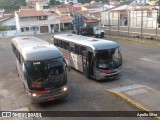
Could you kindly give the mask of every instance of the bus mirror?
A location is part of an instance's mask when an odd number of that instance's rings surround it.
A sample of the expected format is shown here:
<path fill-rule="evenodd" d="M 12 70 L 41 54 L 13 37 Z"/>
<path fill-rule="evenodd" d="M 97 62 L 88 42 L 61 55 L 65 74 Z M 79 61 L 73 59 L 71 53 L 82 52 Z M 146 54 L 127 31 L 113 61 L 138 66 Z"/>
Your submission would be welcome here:
<path fill-rule="evenodd" d="M 71 66 L 69 61 L 64 59 L 64 62 L 69 72 L 70 70 L 71 72 Z"/>
<path fill-rule="evenodd" d="M 25 77 L 26 73 L 26 69 L 24 63 L 23 63 L 22 67 L 24 75 Z"/>
<path fill-rule="evenodd" d="M 71 71 L 71 66 L 69 62 L 68 61 L 67 66 L 68 71 Z"/>

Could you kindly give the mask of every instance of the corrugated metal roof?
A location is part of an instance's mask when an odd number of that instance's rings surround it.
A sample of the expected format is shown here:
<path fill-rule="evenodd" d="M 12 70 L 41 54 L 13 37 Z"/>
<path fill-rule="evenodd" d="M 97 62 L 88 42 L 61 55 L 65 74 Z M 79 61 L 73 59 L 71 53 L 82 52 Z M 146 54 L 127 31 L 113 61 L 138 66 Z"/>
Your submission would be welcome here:
<path fill-rule="evenodd" d="M 128 9 L 128 5 L 122 5 L 124 6 L 120 6 L 111 10 L 112 11 L 116 11 L 123 10 L 127 10 Z"/>

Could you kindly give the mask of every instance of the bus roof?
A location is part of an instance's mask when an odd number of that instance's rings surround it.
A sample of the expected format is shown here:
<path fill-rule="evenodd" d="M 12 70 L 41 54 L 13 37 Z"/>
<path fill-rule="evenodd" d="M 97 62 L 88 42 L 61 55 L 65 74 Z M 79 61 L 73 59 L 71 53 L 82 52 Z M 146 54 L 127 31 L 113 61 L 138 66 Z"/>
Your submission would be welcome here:
<path fill-rule="evenodd" d="M 53 36 L 55 37 L 55 38 L 67 41 L 76 43 L 77 44 L 90 47 L 94 50 L 101 50 L 115 48 L 120 46 L 115 42 L 107 40 L 96 38 L 89 37 L 80 35 L 72 34 L 58 34 Z"/>
<path fill-rule="evenodd" d="M 62 56 L 62 55 L 58 49 L 53 45 L 47 42 L 33 36 L 28 36 L 24 37 L 17 37 L 12 39 L 12 42 L 18 50 L 22 55 L 23 56 L 25 60 L 29 61 L 44 60 L 48 59 L 55 58 Z"/>

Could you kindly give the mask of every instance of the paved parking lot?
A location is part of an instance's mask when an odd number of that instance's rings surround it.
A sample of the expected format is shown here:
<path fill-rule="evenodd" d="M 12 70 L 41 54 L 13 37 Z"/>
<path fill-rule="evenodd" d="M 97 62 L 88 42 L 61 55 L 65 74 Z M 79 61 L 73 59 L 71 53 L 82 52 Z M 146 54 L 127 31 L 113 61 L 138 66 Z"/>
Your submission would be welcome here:
<path fill-rule="evenodd" d="M 83 74 L 73 69 L 68 73 L 69 95 L 67 98 L 60 100 L 46 103 L 38 104 L 30 104 L 30 103 L 25 93 L 22 83 L 17 75 L 15 63 L 15 58 L 12 52 L 10 45 L 10 39 L 4 39 L 0 41 L 0 81 L 1 79 L 0 86 L 0 110 L 12 110 L 24 107 L 26 107 L 30 110 L 41 111 L 139 111 L 138 109 L 129 104 L 125 101 L 107 91 L 107 89 L 111 89 L 113 88 L 135 84 L 140 84 L 149 86 L 157 90 L 160 90 L 159 86 L 160 82 L 159 77 L 160 66 L 159 62 L 160 58 L 159 51 L 160 51 L 160 47 L 155 45 L 122 40 L 116 40 L 120 45 L 122 50 L 124 63 L 124 68 L 123 72 L 119 75 L 119 79 L 100 82 L 94 81 L 96 80 L 86 78 Z M 143 119 L 148 120 L 154 119 L 149 117 L 147 118 L 139 118 L 141 117 L 130 118 L 123 117 L 117 118 L 86 118 L 65 118 L 61 117 L 59 118 L 41 118 L 44 119 L 68 120 L 79 119 L 88 120 L 95 119 L 104 120 L 108 119 L 109 120 L 122 120 L 120 119 L 127 120 L 139 120 Z M 42 38 L 45 40 L 49 40 L 50 36 L 47 35 L 36 36 Z"/>

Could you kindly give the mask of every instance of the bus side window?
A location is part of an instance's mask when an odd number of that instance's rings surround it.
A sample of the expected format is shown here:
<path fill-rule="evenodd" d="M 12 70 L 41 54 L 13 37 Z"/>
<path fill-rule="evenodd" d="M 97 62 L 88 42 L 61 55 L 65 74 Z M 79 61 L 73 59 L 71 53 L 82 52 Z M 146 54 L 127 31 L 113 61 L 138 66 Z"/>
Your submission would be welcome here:
<path fill-rule="evenodd" d="M 74 53 L 74 47 L 72 45 L 70 48 L 70 51 Z"/>
<path fill-rule="evenodd" d="M 84 54 L 84 51 L 86 55 L 86 53 L 86 47 L 80 46 L 80 51 L 79 51 L 81 56 L 82 54 L 84 57 L 83 52 Z M 87 56 L 85 55 L 85 58 Z"/>
<path fill-rule="evenodd" d="M 79 54 L 79 45 L 75 45 L 75 53 L 78 54 Z"/>
<path fill-rule="evenodd" d="M 62 48 L 65 49 L 65 41 L 62 41 Z"/>
<path fill-rule="evenodd" d="M 62 48 L 62 42 L 63 41 L 59 40 L 59 47 Z"/>
<path fill-rule="evenodd" d="M 58 43 L 57 39 L 54 39 L 54 45 L 57 46 L 58 46 Z"/>
<path fill-rule="evenodd" d="M 86 59 L 86 51 L 82 51 L 82 57 L 83 55 Z"/>
<path fill-rule="evenodd" d="M 65 42 L 65 49 L 68 50 L 69 50 L 69 42 Z"/>

